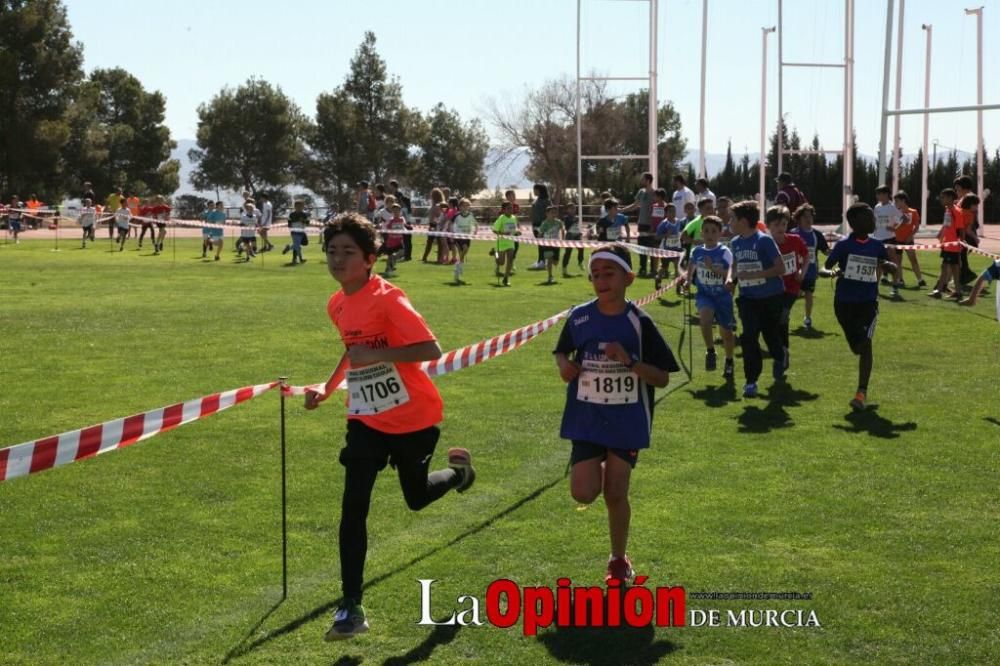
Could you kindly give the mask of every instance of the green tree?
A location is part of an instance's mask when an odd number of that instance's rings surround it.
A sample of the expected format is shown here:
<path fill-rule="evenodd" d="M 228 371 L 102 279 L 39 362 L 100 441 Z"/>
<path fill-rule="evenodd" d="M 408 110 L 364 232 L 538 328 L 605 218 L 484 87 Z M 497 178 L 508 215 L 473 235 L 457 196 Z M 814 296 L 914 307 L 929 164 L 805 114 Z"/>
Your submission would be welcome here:
<path fill-rule="evenodd" d="M 367 31 L 350 64 L 350 70 L 343 84 L 330 92 L 320 94 L 317 99 L 315 123 L 310 125 L 306 134 L 310 158 L 302 171 L 302 181 L 329 200 L 336 200 L 342 207 L 347 203 L 354 183 L 359 180 L 379 181 L 393 177 L 404 180 L 413 170 L 412 148 L 423 132 L 424 124 L 419 113 L 410 109 L 403 103 L 401 86 L 397 78 L 388 76 L 385 61 L 377 54 L 375 34 Z"/>
<path fill-rule="evenodd" d="M 67 188 L 60 160 L 62 150 L 71 135 L 65 114 L 77 83 L 82 77 L 82 45 L 74 42 L 63 4 L 58 0 L 0 0 L 0 191 L 24 196 L 33 192 L 50 202 L 61 199 Z"/>
<path fill-rule="evenodd" d="M 189 156 L 196 167 L 191 179 L 194 186 L 203 190 L 221 187 L 232 189 L 246 188 L 255 195 L 260 187 L 278 187 L 291 183 L 300 171 L 304 151 L 302 141 L 307 122 L 298 108 L 279 88 L 263 80 L 252 78 L 237 89 L 224 88 L 209 102 L 198 107 L 199 123 L 197 134 L 198 148 L 189 151 Z"/>
<path fill-rule="evenodd" d="M 415 186 L 427 190 L 437 186 L 446 186 L 465 195 L 475 194 L 485 187 L 484 165 L 489 146 L 489 140 L 479 121 L 475 119 L 465 124 L 455 110 L 449 110 L 440 103 L 431 110 L 426 119 L 426 130 L 419 141 L 419 158 L 412 181 Z"/>
<path fill-rule="evenodd" d="M 170 151 L 177 145 L 171 140 L 169 129 L 164 125 L 165 99 L 161 93 L 146 91 L 139 80 L 122 68 L 95 70 L 87 80 L 79 86 L 73 102 L 66 115 L 73 131 L 64 151 L 68 174 L 77 182 L 90 181 L 98 193 L 103 194 L 120 187 L 145 194 L 171 194 L 179 185 L 179 161 L 169 159 Z"/>

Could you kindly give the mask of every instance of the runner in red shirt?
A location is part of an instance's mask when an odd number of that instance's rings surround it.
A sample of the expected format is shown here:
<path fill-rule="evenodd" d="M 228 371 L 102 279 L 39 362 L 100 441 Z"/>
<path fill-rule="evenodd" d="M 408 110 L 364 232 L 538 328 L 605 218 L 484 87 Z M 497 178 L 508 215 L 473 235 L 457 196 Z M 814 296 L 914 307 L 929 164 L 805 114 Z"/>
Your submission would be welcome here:
<path fill-rule="evenodd" d="M 421 362 L 436 360 L 442 355 L 435 337 L 403 291 L 371 272 L 376 260 L 374 225 L 356 212 L 339 216 L 323 230 L 323 240 L 329 272 L 342 288 L 329 299 L 327 313 L 338 330 L 346 350 L 329 385 L 336 385 L 342 372 L 348 380 L 346 444 L 338 456 L 346 471 L 339 536 L 343 598 L 325 640 L 342 640 L 369 630 L 362 601 L 363 577 L 368 538 L 366 521 L 376 476 L 390 462 L 397 471 L 404 497 L 411 510 L 420 510 L 453 489 L 464 493 L 476 478 L 467 449 L 449 449 L 449 468 L 427 474 L 440 433 L 437 425 L 442 419 L 442 399 L 427 374 L 420 367 Z M 324 397 L 309 391 L 304 404 L 313 410 Z"/>
<path fill-rule="evenodd" d="M 790 312 L 799 296 L 806 269 L 809 265 L 809 255 L 808 248 L 798 234 L 786 234 L 787 227 L 791 219 L 791 214 L 787 206 L 777 205 L 768 209 L 765 217 L 768 231 L 778 247 L 784 267 L 782 278 L 784 285 L 783 303 L 779 329 L 784 349 L 784 367 L 787 372 L 789 366 L 789 330 Z"/>

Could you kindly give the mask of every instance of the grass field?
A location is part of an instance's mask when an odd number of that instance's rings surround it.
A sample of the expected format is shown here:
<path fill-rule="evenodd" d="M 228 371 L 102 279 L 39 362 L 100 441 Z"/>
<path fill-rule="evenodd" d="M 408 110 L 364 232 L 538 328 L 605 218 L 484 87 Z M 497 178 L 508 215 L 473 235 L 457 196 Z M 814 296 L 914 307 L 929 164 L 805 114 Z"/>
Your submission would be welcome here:
<path fill-rule="evenodd" d="M 435 578 L 434 616 L 447 617 L 461 594 L 483 598 L 490 581 L 507 576 L 522 585 L 553 585 L 561 575 L 586 586 L 601 583 L 608 550 L 604 504 L 578 507 L 570 497 L 565 473 L 569 446 L 557 436 L 565 392 L 551 359 L 556 330 L 506 357 L 436 380 L 447 406 L 437 465 L 450 444 L 472 449 L 479 477 L 470 493 L 448 496 L 419 513 L 408 512 L 393 475 L 382 474 L 373 499 L 365 603 L 373 631 L 351 642 L 330 645 L 321 641 L 340 593 L 336 536 L 343 471 L 336 459 L 346 425 L 339 397 L 307 414 L 297 400 L 288 404 L 289 598 L 280 604 L 279 398 L 276 392 L 133 447 L 0 485 L 0 662 L 7 664 L 121 663 L 188 664 L 447 664 L 994 663 L 1000 653 L 998 498 L 1000 418 L 996 400 L 1000 338 L 991 295 L 970 311 L 905 289 L 903 302 L 882 301 L 870 398 L 881 406 L 857 416 L 849 411 L 857 370 L 832 314 L 832 287 L 821 282 L 811 337 L 794 336 L 788 389 L 770 393 L 767 365 L 759 399 L 743 400 L 702 369 L 703 343 L 695 338 L 693 380 L 679 373 L 659 396 L 652 448 L 642 454 L 633 478 L 631 557 L 650 585 L 681 585 L 691 592 L 795 591 L 812 593 L 811 601 L 688 601 L 688 609 L 799 609 L 815 611 L 822 628 L 676 628 L 606 631 L 548 629 L 529 639 L 516 628 L 420 626 L 419 579 Z M 287 374 L 295 385 L 323 380 L 343 350 L 324 312 L 334 285 L 314 244 L 308 248 L 309 264 L 292 268 L 275 252 L 250 265 L 202 260 L 191 238 L 156 258 L 146 250 L 110 254 L 102 243 L 83 252 L 68 243 L 56 254 L 41 240 L 0 247 L 0 447 Z M 527 272 L 533 248 L 523 248 L 512 289 L 497 290 L 484 244 L 476 244 L 466 271 L 467 287 L 450 287 L 451 268 L 406 263 L 397 279 L 448 350 L 541 319 L 591 296 L 583 277 L 539 287 L 545 273 Z M 683 329 L 683 308 L 673 295 L 648 309 L 675 350 Z M 639 280 L 629 293 L 636 298 L 653 289 L 651 281 Z"/>

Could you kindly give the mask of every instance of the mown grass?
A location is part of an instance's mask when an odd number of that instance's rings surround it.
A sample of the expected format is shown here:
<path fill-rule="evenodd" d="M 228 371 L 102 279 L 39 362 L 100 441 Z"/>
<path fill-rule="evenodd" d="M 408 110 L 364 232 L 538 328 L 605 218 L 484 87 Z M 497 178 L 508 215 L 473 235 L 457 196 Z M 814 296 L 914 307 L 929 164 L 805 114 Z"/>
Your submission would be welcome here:
<path fill-rule="evenodd" d="M 822 628 L 674 628 L 599 633 L 549 629 L 530 639 L 514 627 L 419 627 L 419 579 L 435 578 L 434 616 L 450 615 L 458 595 L 484 596 L 489 582 L 506 576 L 523 585 L 553 585 L 563 575 L 580 584 L 600 584 L 608 550 L 604 505 L 576 506 L 564 478 L 569 446 L 557 437 L 565 391 L 550 360 L 555 331 L 498 360 L 436 380 L 447 404 L 441 447 L 459 444 L 472 449 L 479 474 L 474 490 L 411 514 L 389 472 L 377 484 L 371 513 L 366 598 L 372 632 L 346 644 L 321 641 L 339 592 L 337 538 L 342 472 L 337 460 L 345 425 L 339 398 L 308 414 L 295 401 L 288 403 L 289 598 L 280 604 L 279 401 L 277 392 L 125 450 L 0 485 L 0 662 L 18 664 L 107 663 L 553 663 L 987 663 L 1000 653 L 997 611 L 998 424 L 995 394 L 1000 341 L 991 296 L 970 311 L 905 290 L 903 302 L 882 302 L 871 396 L 881 406 L 860 416 L 849 413 L 857 369 L 832 314 L 832 288 L 819 285 L 814 337 L 794 337 L 790 389 L 744 401 L 701 367 L 703 344 L 695 335 L 693 379 L 677 374 L 657 406 L 653 448 L 643 453 L 633 479 L 631 556 L 652 585 L 681 585 L 691 591 L 796 591 L 813 593 L 811 602 L 687 601 L 690 609 L 792 608 L 816 611 Z M 85 251 L 34 240 L 0 248 L 0 445 L 13 444 L 222 390 L 289 376 L 293 384 L 323 380 L 342 350 L 324 311 L 334 286 L 314 245 L 305 266 L 290 268 L 277 253 L 251 264 L 201 262 L 196 240 L 178 240 L 177 254 L 109 253 L 101 243 Z M 544 274 L 523 270 L 533 257 L 526 247 L 512 289 L 496 289 L 485 246 L 476 244 L 466 271 L 467 287 L 450 287 L 451 269 L 408 262 L 397 279 L 448 350 L 532 322 L 591 296 L 583 277 L 539 287 Z M 675 348 L 684 329 L 682 305 L 672 296 L 647 308 Z M 652 282 L 639 279 L 631 296 L 648 293 Z"/>

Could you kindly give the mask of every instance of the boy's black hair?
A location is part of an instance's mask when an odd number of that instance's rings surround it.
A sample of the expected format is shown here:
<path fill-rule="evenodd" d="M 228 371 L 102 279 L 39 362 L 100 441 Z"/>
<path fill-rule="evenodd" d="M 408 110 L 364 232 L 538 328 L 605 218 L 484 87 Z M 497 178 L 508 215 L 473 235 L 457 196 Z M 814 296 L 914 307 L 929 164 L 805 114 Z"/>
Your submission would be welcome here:
<path fill-rule="evenodd" d="M 641 180 L 647 180 L 651 183 L 653 182 L 654 178 L 653 179 L 653 174 L 650 172 L 644 172 L 641 176 Z"/>
<path fill-rule="evenodd" d="M 709 187 L 709 183 L 707 179 L 703 178 L 698 178 L 695 182 L 696 185 L 701 185 L 707 188 Z"/>
<path fill-rule="evenodd" d="M 399 184 L 397 180 L 393 179 L 388 182 L 388 185 L 397 189 L 399 188 Z"/>
<path fill-rule="evenodd" d="M 791 220 L 791 215 L 789 210 L 786 206 L 779 204 L 780 205 L 775 205 L 768 208 L 765 215 L 765 223 L 769 225 L 772 221 L 773 222 L 783 218 L 788 224 Z"/>
<path fill-rule="evenodd" d="M 358 182 L 357 186 L 367 189 L 369 185 L 368 181 L 364 180 L 362 180 Z"/>
<path fill-rule="evenodd" d="M 375 190 L 379 192 L 384 193 L 385 191 L 385 185 L 381 183 L 377 183 L 375 186 Z"/>
<path fill-rule="evenodd" d="M 716 200 L 716 204 L 717 206 L 722 203 L 724 202 L 732 204 L 732 200 L 730 197 L 726 196 L 719 196 Z"/>
<path fill-rule="evenodd" d="M 664 210 L 672 209 L 676 212 L 676 206 L 672 202 L 668 202 L 665 206 Z"/>
<path fill-rule="evenodd" d="M 628 249 L 620 245 L 615 244 L 613 245 L 606 245 L 598 247 L 593 250 L 593 253 L 604 252 L 609 252 L 614 254 L 625 261 L 631 272 L 632 266 L 631 254 Z"/>
<path fill-rule="evenodd" d="M 501 210 L 503 210 L 503 208 L 508 207 L 512 208 L 513 203 L 507 200 L 504 200 L 500 205 Z"/>
<path fill-rule="evenodd" d="M 963 196 L 960 201 L 960 207 L 965 210 L 971 209 L 972 206 L 980 204 L 980 198 L 974 194 L 970 193 Z"/>
<path fill-rule="evenodd" d="M 619 203 L 616 199 L 612 198 L 604 200 L 604 206 L 606 210 L 610 210 L 613 207 L 618 207 Z"/>
<path fill-rule="evenodd" d="M 879 185 L 875 190 L 875 194 L 882 194 L 891 195 L 891 188 L 887 185 Z"/>
<path fill-rule="evenodd" d="M 868 220 L 874 224 L 874 212 L 868 204 L 863 202 L 856 202 L 848 208 L 845 214 L 848 224 L 853 231 L 860 222 Z"/>
<path fill-rule="evenodd" d="M 908 194 L 905 191 L 901 190 L 897 191 L 893 197 L 894 200 L 899 200 L 903 201 L 908 206 L 910 202 Z"/>
<path fill-rule="evenodd" d="M 722 221 L 720 217 L 713 215 L 705 216 L 702 221 L 702 228 L 709 225 L 713 225 L 717 227 L 721 232 L 722 226 Z"/>
<path fill-rule="evenodd" d="M 961 187 L 967 190 L 974 190 L 974 185 L 973 181 L 971 177 L 967 175 L 962 175 L 954 180 L 953 184 L 956 188 Z"/>
<path fill-rule="evenodd" d="M 686 185 L 686 179 L 683 175 L 679 174 L 675 174 L 672 179 L 674 182 L 678 182 L 683 185 Z"/>
<path fill-rule="evenodd" d="M 327 247 L 335 235 L 345 234 L 350 236 L 358 246 L 366 257 L 376 254 L 376 232 L 373 224 L 358 213 L 348 212 L 334 217 L 323 230 L 323 247 Z"/>
<path fill-rule="evenodd" d="M 700 199 L 697 203 L 697 208 L 700 209 L 703 205 L 708 204 L 712 204 L 714 208 L 714 203 L 712 199 L 707 197 L 704 198 Z"/>
<path fill-rule="evenodd" d="M 509 195 L 513 194 L 516 195 L 515 191 L 513 189 L 509 189 L 504 192 L 504 196 L 505 198 Z"/>
<path fill-rule="evenodd" d="M 957 199 L 958 197 L 957 192 L 952 188 L 945 188 L 941 190 L 940 195 L 949 197 L 953 199 Z"/>
<path fill-rule="evenodd" d="M 734 205 L 731 209 L 731 211 L 735 219 L 742 219 L 747 220 L 754 227 L 760 218 L 760 211 L 756 201 L 749 200 L 745 200 Z"/>
<path fill-rule="evenodd" d="M 655 191 L 655 195 L 665 199 L 667 198 L 667 192 L 665 188 L 657 188 Z"/>
<path fill-rule="evenodd" d="M 459 201 L 458 197 L 453 197 L 448 198 L 448 204 L 454 207 L 458 207 Z"/>

